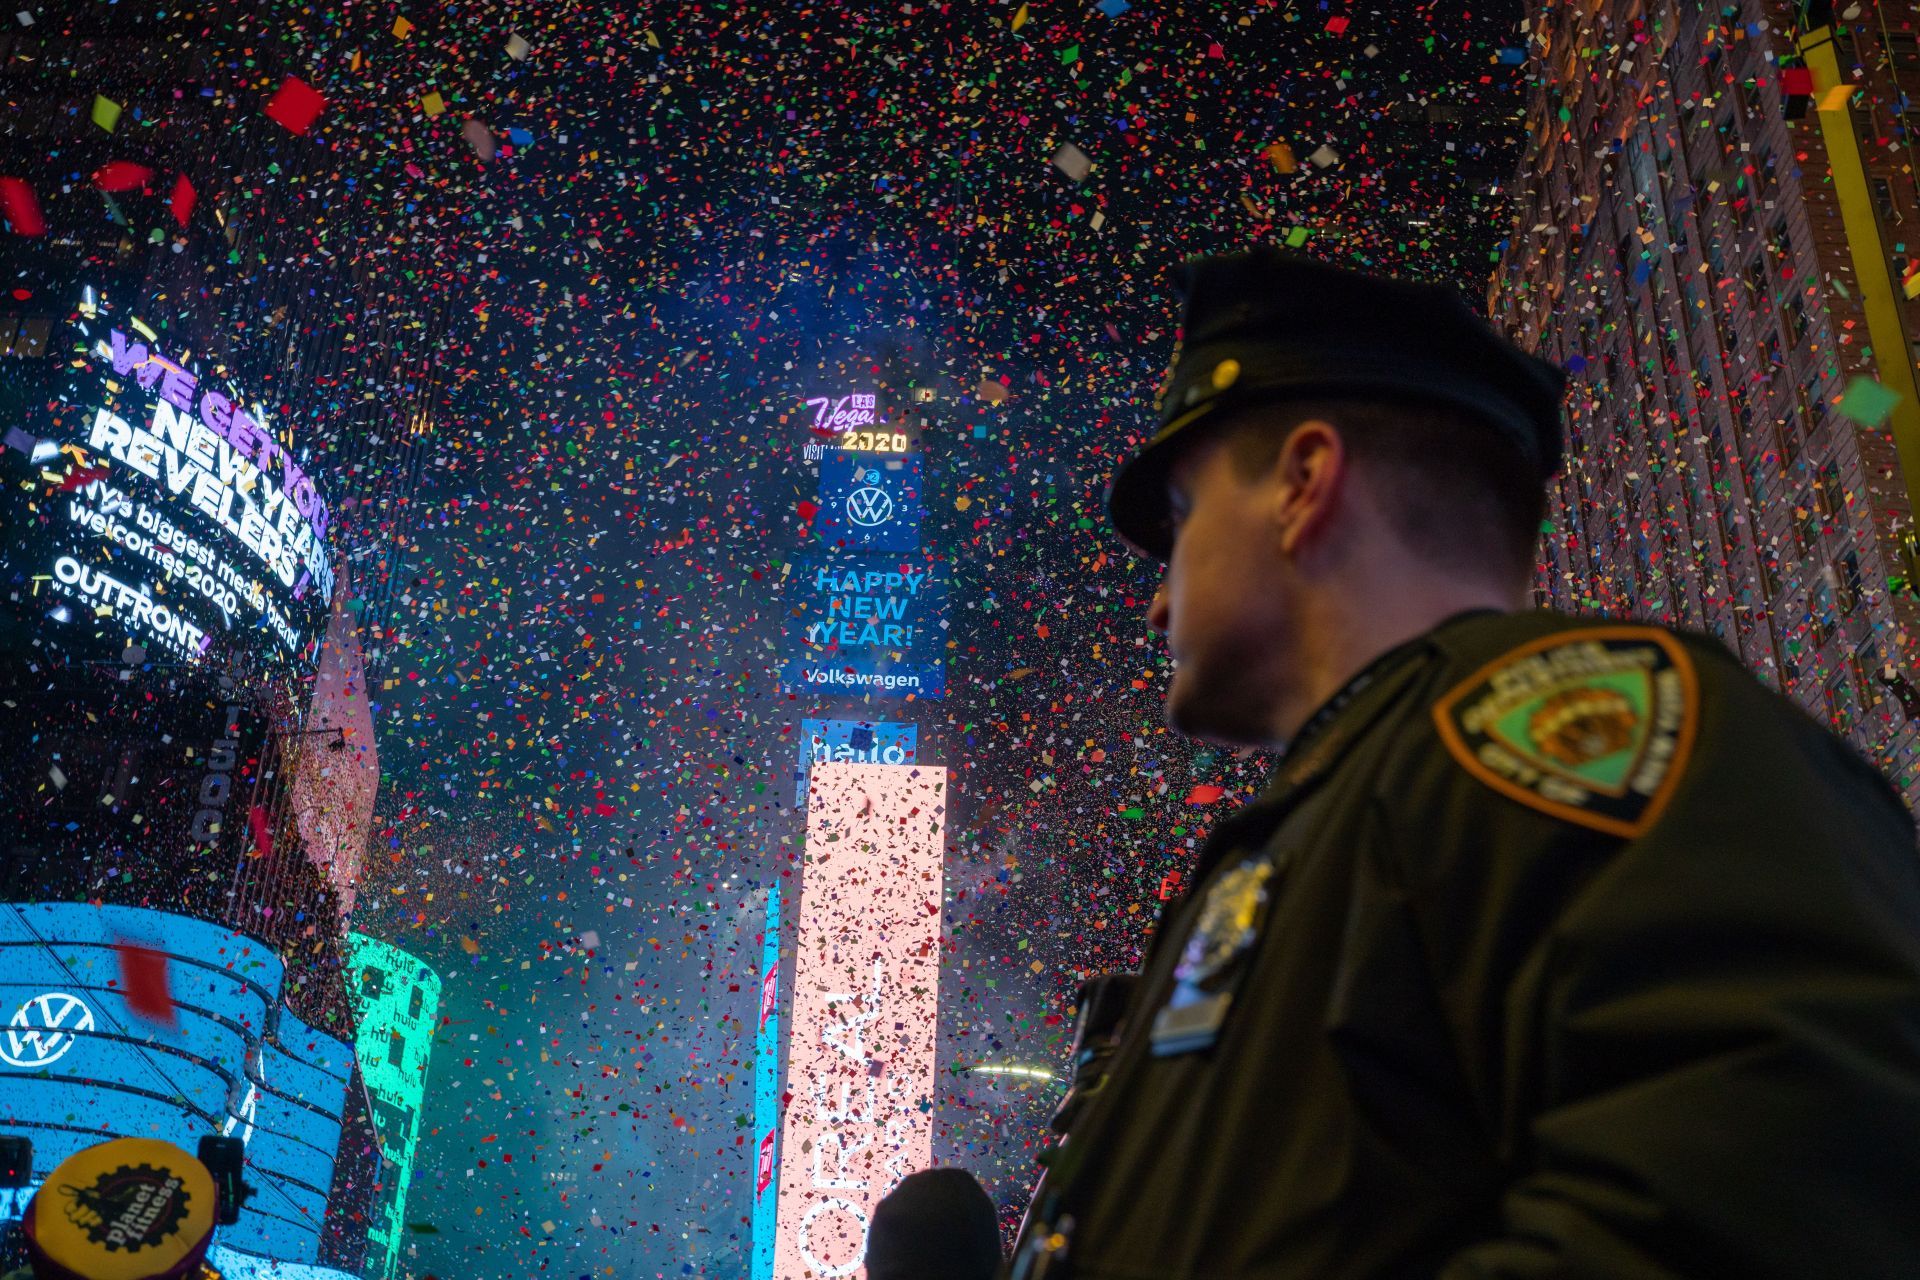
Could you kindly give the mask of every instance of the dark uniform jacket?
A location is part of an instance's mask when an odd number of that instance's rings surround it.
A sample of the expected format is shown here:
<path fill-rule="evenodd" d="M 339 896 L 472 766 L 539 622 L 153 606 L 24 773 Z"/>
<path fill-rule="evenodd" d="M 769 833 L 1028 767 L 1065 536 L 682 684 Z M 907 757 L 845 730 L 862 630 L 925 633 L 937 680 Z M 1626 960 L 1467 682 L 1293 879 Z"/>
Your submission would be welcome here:
<path fill-rule="evenodd" d="M 1698 1277 L 1864 1280 L 1920 1277 L 1920 867 L 1910 817 L 1893 789 L 1853 752 L 1703 637 L 1541 613 L 1461 615 L 1379 660 L 1294 740 L 1265 795 L 1221 823 L 1201 854 L 1192 892 L 1164 915 L 1104 1083 L 1075 1122 L 1035 1200 L 1035 1234 L 1070 1225 L 1066 1272 L 1078 1280 L 1290 1280 Z"/>

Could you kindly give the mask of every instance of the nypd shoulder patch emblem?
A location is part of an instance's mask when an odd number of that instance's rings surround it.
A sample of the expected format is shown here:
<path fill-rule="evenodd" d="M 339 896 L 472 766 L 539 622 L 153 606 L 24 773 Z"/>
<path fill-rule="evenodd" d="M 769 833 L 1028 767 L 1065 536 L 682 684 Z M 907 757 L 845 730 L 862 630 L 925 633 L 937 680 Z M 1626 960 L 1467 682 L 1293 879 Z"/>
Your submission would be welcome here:
<path fill-rule="evenodd" d="M 1654 628 L 1620 624 L 1552 634 L 1510 651 L 1447 693 L 1434 707 L 1435 723 L 1448 750 L 1469 773 L 1496 791 L 1526 805 L 1574 823 L 1632 839 L 1655 823 L 1683 774 L 1692 749 L 1698 721 L 1698 680 L 1690 657 L 1674 636 Z"/>

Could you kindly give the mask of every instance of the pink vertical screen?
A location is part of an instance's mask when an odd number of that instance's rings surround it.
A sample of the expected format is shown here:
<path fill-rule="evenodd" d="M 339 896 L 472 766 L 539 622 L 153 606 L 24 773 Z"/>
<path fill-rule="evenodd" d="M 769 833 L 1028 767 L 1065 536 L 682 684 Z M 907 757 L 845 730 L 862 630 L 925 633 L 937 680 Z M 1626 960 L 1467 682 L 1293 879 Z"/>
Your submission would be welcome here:
<path fill-rule="evenodd" d="M 861 1276 L 867 1226 L 873 1207 L 902 1176 L 930 1165 L 946 790 L 946 769 L 916 765 L 814 763 L 808 791 L 808 821 L 800 895 L 776 1236 L 775 1280 Z"/>

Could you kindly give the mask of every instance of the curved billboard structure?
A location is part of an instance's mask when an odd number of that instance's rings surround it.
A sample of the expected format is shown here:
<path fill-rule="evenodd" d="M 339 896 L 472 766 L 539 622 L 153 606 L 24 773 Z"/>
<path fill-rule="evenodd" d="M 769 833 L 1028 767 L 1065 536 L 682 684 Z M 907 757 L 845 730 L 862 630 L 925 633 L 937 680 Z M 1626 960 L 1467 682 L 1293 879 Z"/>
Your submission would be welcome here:
<path fill-rule="evenodd" d="M 25 485 L 8 484 L 5 556 L 34 587 L 26 604 L 42 614 L 48 635 L 81 651 L 102 640 L 131 643 L 173 662 L 198 662 L 219 644 L 264 665 L 310 671 L 334 590 L 330 508 L 302 463 L 293 432 L 227 382 L 221 370 L 202 367 L 138 316 L 114 316 L 91 288 L 62 333 L 73 356 L 64 390 L 47 411 L 6 432 L 10 468 Z"/>
<path fill-rule="evenodd" d="M 23 1134 L 33 1142 L 35 1168 L 43 1172 L 83 1147 L 120 1136 L 161 1138 L 193 1151 L 202 1135 L 238 1135 L 247 1147 L 245 1180 L 255 1188 L 236 1225 L 221 1227 L 217 1241 L 225 1250 L 273 1263 L 317 1264 L 354 1059 L 350 1046 L 301 1022 L 280 1000 L 286 967 L 260 940 L 200 920 L 144 909 L 85 903 L 0 904 L 0 1132 Z"/>

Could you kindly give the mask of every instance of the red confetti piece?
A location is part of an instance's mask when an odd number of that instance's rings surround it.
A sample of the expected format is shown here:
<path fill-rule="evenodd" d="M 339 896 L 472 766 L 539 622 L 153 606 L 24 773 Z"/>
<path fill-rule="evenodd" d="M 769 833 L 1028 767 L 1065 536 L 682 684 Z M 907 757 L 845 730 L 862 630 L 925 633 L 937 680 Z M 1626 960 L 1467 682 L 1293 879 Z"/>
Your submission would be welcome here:
<path fill-rule="evenodd" d="M 96 481 L 108 478 L 112 472 L 106 468 L 82 468 L 73 472 L 62 481 L 58 490 L 63 492 L 78 490 Z"/>
<path fill-rule="evenodd" d="M 120 192 L 145 187 L 154 176 L 153 169 L 130 161 L 115 160 L 109 162 L 94 173 L 93 178 L 99 189 L 108 192 Z"/>
<path fill-rule="evenodd" d="M 818 505 L 810 501 L 802 500 L 796 508 L 802 520 L 810 522 L 819 511 Z"/>
<path fill-rule="evenodd" d="M 184 227 L 188 224 L 197 201 L 197 194 L 191 182 L 185 174 L 180 174 L 177 178 L 173 188 L 170 203 L 170 210 L 177 223 Z"/>
<path fill-rule="evenodd" d="M 1201 784 L 1193 787 L 1186 798 L 1186 803 L 1194 805 L 1204 805 L 1216 802 L 1225 794 L 1225 787 L 1209 784 Z"/>
<path fill-rule="evenodd" d="M 169 1026 L 175 1025 L 176 1019 L 168 975 L 168 958 L 164 953 L 131 943 L 115 943 L 115 949 L 119 959 L 121 984 L 128 1008 L 141 1017 Z"/>
<path fill-rule="evenodd" d="M 254 847 L 254 856 L 261 858 L 267 857 L 271 850 L 271 841 L 265 807 L 256 804 L 251 807 L 249 813 L 249 821 Z"/>
<path fill-rule="evenodd" d="M 47 228 L 36 197 L 30 186 L 22 178 L 0 177 L 0 213 L 4 215 L 14 233 L 23 236 L 38 236 L 46 233 Z"/>
<path fill-rule="evenodd" d="M 325 108 L 325 98 L 311 87 L 297 78 L 289 76 L 268 102 L 265 109 L 269 116 L 295 134 L 305 135 Z"/>

